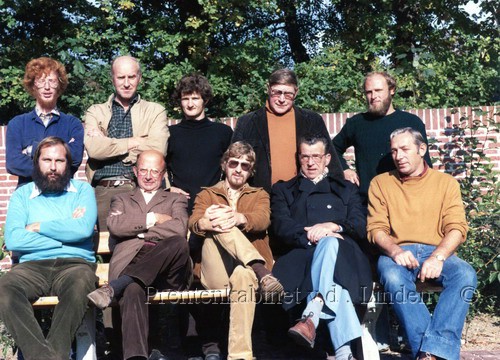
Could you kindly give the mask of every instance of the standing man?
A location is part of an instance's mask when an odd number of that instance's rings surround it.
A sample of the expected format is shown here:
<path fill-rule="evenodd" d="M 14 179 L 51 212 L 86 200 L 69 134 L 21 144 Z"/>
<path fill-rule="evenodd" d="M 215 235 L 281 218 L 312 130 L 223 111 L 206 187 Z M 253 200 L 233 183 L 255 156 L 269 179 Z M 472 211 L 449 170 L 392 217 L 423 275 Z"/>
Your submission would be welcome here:
<path fill-rule="evenodd" d="M 230 144 L 233 132 L 231 128 L 225 124 L 214 122 L 206 117 L 205 108 L 213 96 L 211 87 L 208 81 L 203 75 L 191 74 L 181 78 L 172 96 L 173 102 L 182 109 L 182 119 L 180 123 L 169 127 L 171 135 L 167 153 L 167 162 L 168 176 L 171 186 L 170 191 L 185 195 L 188 200 L 188 214 L 192 213 L 195 198 L 202 188 L 212 186 L 219 182 L 222 174 L 220 163 L 222 156 Z M 215 307 L 211 304 L 190 304 L 189 309 L 195 320 L 197 332 L 201 340 L 203 353 L 208 354 L 206 358 L 216 360 L 220 353 L 219 340 L 220 321 L 222 317 L 223 306 L 219 305 Z M 203 239 L 191 232 L 189 242 L 191 256 L 197 264 L 194 276 L 199 277 L 199 267 Z"/>
<path fill-rule="evenodd" d="M 67 87 L 68 83 L 68 77 L 64 66 L 56 60 L 46 57 L 41 57 L 30 61 L 26 66 L 23 84 L 26 91 L 36 99 L 35 109 L 30 112 L 14 117 L 8 124 L 6 136 L 6 168 L 9 173 L 18 176 L 18 186 L 25 184 L 32 181 L 33 164 L 33 156 L 40 141 L 49 136 L 56 136 L 64 140 L 68 145 L 71 153 L 72 161 L 70 168 L 71 176 L 75 173 L 82 162 L 84 130 L 80 120 L 73 116 L 59 111 L 57 107 L 57 101 Z"/>
<path fill-rule="evenodd" d="M 368 108 L 367 112 L 358 114 L 348 120 L 339 133 L 333 138 L 333 144 L 342 164 L 345 178 L 360 187 L 360 194 L 366 207 L 367 202 L 367 193 L 370 182 L 376 175 L 394 169 L 394 164 L 391 158 L 391 153 L 388 139 L 391 132 L 398 128 L 405 127 L 410 127 L 420 132 L 427 144 L 425 127 L 421 119 L 414 115 L 394 108 L 392 100 L 396 90 L 396 80 L 386 72 L 371 72 L 365 76 L 363 87 Z M 354 146 L 356 171 L 350 169 L 343 156 L 349 146 Z M 428 165 L 432 165 L 428 150 L 425 155 L 425 159 Z"/>
<path fill-rule="evenodd" d="M 329 138 L 307 134 L 299 140 L 298 158 L 301 165 L 300 174 L 289 181 L 276 183 L 273 187 L 271 225 L 277 241 L 281 242 L 287 250 L 285 254 L 277 259 L 273 272 L 281 281 L 287 294 L 292 294 L 282 305 L 287 311 L 307 299 L 307 305 L 299 322 L 287 332 L 297 343 L 313 348 L 315 343 L 316 331 L 320 319 L 325 319 L 337 360 L 352 360 L 351 342 L 362 335 L 361 326 L 354 305 L 364 303 L 370 298 L 372 283 L 370 266 L 367 258 L 361 250 L 359 244 L 366 239 L 366 220 L 356 186 L 345 180 L 332 177 L 327 167 L 331 159 Z"/>
<path fill-rule="evenodd" d="M 368 239 L 379 247 L 382 253 L 378 261 L 378 273 L 385 290 L 391 297 L 390 301 L 407 335 L 414 358 L 433 360 L 437 358 L 459 359 L 462 329 L 471 299 L 476 287 L 476 275 L 473 268 L 455 255 L 457 248 L 465 241 L 468 228 L 458 182 L 451 176 L 431 169 L 424 160 L 427 149 L 423 136 L 419 131 L 407 127 L 395 130 L 390 136 L 391 151 L 396 170 L 379 175 L 370 184 L 369 192 Z M 423 281 L 433 279 L 442 284 L 443 290 L 432 316 L 417 292 L 415 281 Z"/>
<path fill-rule="evenodd" d="M 116 194 L 129 191 L 135 188 L 135 183 L 133 179 L 133 166 L 136 162 L 138 156 L 143 150 L 155 149 L 166 155 L 167 143 L 169 135 L 165 109 L 159 104 L 143 100 L 137 92 L 142 76 L 140 65 L 137 59 L 130 56 L 120 56 L 111 63 L 111 73 L 115 94 L 111 95 L 106 103 L 91 106 L 84 117 L 85 129 L 84 143 L 89 157 L 86 168 L 86 174 L 89 181 L 95 189 L 98 209 L 98 222 L 100 231 L 106 231 L 106 223 L 111 197 Z"/>
<path fill-rule="evenodd" d="M 221 164 L 225 176 L 224 180 L 213 186 L 202 190 L 196 198 L 193 214 L 188 221 L 191 231 L 204 238 L 201 261 L 201 282 L 206 289 L 230 288 L 230 310 L 228 352 L 228 359 L 237 359 L 252 360 L 253 356 L 251 337 L 256 303 L 255 291 L 259 289 L 261 295 L 265 301 L 278 301 L 283 291 L 283 287 L 276 278 L 271 275 L 273 259 L 267 235 L 267 229 L 270 223 L 270 212 L 269 195 L 264 189 L 248 186 L 247 181 L 252 174 L 255 162 L 255 154 L 250 145 L 244 142 L 237 142 L 232 144 L 224 154 Z M 211 354 L 207 353 L 205 359 L 211 359 Z M 214 354 L 213 359 L 219 359 L 218 354 Z"/>
<path fill-rule="evenodd" d="M 148 345 L 149 321 L 146 291 L 151 286 L 161 289 L 183 290 L 188 287 L 191 274 L 191 265 L 186 237 L 188 217 L 186 211 L 187 201 L 184 195 L 172 193 L 160 188 L 165 171 L 164 153 L 154 150 L 146 150 L 140 154 L 133 169 L 134 173 L 137 178 L 138 188 L 130 192 L 116 195 L 112 198 L 107 224 L 111 236 L 116 242 L 110 264 L 109 283 L 89 294 L 88 298 L 100 309 L 107 308 L 113 299 L 118 300 L 122 321 L 122 335 L 123 359 L 147 359 L 149 354 Z"/>
<path fill-rule="evenodd" d="M 205 108 L 213 96 L 211 87 L 208 81 L 203 75 L 191 74 L 185 76 L 180 80 L 172 97 L 173 101 L 182 108 L 182 119 L 180 123 L 169 127 L 171 137 L 168 145 L 167 160 L 168 177 L 171 185 L 170 191 L 184 194 L 188 199 L 188 214 L 192 212 L 195 197 L 202 187 L 215 185 L 221 178 L 220 160 L 231 142 L 232 130 L 229 126 L 221 123 L 213 122 L 205 116 Z"/>
<path fill-rule="evenodd" d="M 281 69 L 273 72 L 270 76 L 267 87 L 268 98 L 264 107 L 258 110 L 249 113 L 238 119 L 232 141 L 246 141 L 252 146 L 256 154 L 255 175 L 250 181 L 251 185 L 262 187 L 270 193 L 272 185 L 279 180 L 289 180 L 298 174 L 299 165 L 296 158 L 297 139 L 306 134 L 320 134 L 330 139 L 328 131 L 321 116 L 313 111 L 299 108 L 294 105 L 294 101 L 298 93 L 298 82 L 296 74 L 288 69 Z M 330 167 L 333 176 L 343 177 L 337 155 L 332 149 Z"/>
<path fill-rule="evenodd" d="M 10 199 L 5 228 L 5 241 L 7 249 L 19 253 L 19 263 L 0 278 L 0 318 L 22 351 L 26 360 L 68 360 L 72 341 L 87 309 L 88 301 L 84 295 L 95 289 L 96 278 L 95 273 L 96 267 L 92 241 L 97 213 L 94 191 L 88 183 L 71 180 L 71 168 L 72 160 L 69 147 L 62 139 L 55 137 L 48 137 L 40 142 L 34 154 L 33 182 L 17 189 Z M 59 302 L 54 309 L 51 327 L 46 338 L 34 316 L 31 303 L 40 296 L 57 295 Z"/>

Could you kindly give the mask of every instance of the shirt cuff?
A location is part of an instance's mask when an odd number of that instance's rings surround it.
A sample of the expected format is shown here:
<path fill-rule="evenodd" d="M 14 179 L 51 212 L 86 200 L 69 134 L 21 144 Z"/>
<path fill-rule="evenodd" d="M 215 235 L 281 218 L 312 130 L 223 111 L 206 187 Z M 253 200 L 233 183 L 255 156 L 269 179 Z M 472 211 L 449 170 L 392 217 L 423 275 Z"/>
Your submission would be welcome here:
<path fill-rule="evenodd" d="M 157 220 L 155 215 L 154 212 L 150 212 L 148 213 L 147 214 L 146 221 L 146 225 L 147 229 L 151 228 L 152 227 L 156 224 Z"/>

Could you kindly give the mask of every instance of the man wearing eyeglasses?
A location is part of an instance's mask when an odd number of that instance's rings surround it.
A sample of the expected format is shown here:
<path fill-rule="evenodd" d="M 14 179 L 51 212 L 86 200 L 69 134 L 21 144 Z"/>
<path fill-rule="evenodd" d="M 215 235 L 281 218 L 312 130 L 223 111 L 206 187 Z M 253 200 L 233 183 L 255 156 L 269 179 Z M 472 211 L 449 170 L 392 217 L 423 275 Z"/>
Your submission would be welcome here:
<path fill-rule="evenodd" d="M 142 99 L 137 91 L 142 77 L 141 69 L 138 60 L 130 56 L 120 56 L 111 63 L 111 73 L 115 94 L 111 95 L 107 102 L 91 106 L 87 111 L 84 118 L 85 128 L 84 142 L 89 158 L 87 162 L 86 171 L 87 178 L 95 188 L 98 207 L 98 221 L 100 231 L 106 231 L 106 218 L 108 213 L 110 201 L 113 195 L 129 191 L 135 187 L 132 170 L 138 155 L 145 150 L 154 149 L 166 154 L 167 142 L 169 136 L 166 113 L 164 107 L 159 104 Z"/>
<path fill-rule="evenodd" d="M 201 282 L 206 289 L 230 288 L 230 316 L 228 348 L 228 359 L 237 359 L 252 360 L 253 356 L 251 338 L 256 302 L 255 292 L 257 288 L 264 301 L 271 302 L 279 300 L 283 290 L 282 284 L 271 274 L 273 259 L 266 231 L 270 222 L 269 194 L 262 189 L 249 186 L 246 182 L 254 172 L 255 154 L 251 146 L 244 142 L 234 142 L 224 154 L 221 163 L 225 179 L 212 187 L 204 188 L 196 198 L 193 213 L 189 220 L 189 227 L 191 231 L 204 238 L 201 261 Z M 205 360 L 220 359 L 219 354 L 206 353 Z"/>
<path fill-rule="evenodd" d="M 306 135 L 299 140 L 298 158 L 301 165 L 300 174 L 286 182 L 281 181 L 273 186 L 271 210 L 271 227 L 276 241 L 280 242 L 287 251 L 276 260 L 273 272 L 282 283 L 286 292 L 283 308 L 290 311 L 301 303 L 307 300 L 307 305 L 299 322 L 288 330 L 288 334 L 299 344 L 313 349 L 315 343 L 316 329 L 321 318 L 326 322 L 335 352 L 335 358 L 339 360 L 352 360 L 351 348 L 353 340 L 361 336 L 361 327 L 354 305 L 365 303 L 370 297 L 372 285 L 371 272 L 369 262 L 359 245 L 366 237 L 366 220 L 356 186 L 346 180 L 333 177 L 328 168 L 332 156 L 329 151 L 331 144 L 329 139 L 321 135 Z"/>
<path fill-rule="evenodd" d="M 326 137 L 330 138 L 324 122 L 320 115 L 312 111 L 300 108 L 294 105 L 294 101 L 298 93 L 298 82 L 296 74 L 288 69 L 281 69 L 273 72 L 270 76 L 267 87 L 268 98 L 264 107 L 258 110 L 249 113 L 238 119 L 232 141 L 246 141 L 252 145 L 256 154 L 255 175 L 250 181 L 251 185 L 262 187 L 267 191 L 271 192 L 271 186 L 279 180 L 289 180 L 298 174 L 298 165 L 296 159 L 296 149 L 297 139 L 308 133 L 319 133 Z M 334 175 L 343 178 L 339 161 L 332 149 L 330 167 Z"/>
<path fill-rule="evenodd" d="M 188 288 L 192 271 L 186 237 L 188 217 L 186 209 L 187 201 L 186 196 L 161 189 L 162 180 L 165 173 L 165 163 L 163 153 L 156 150 L 146 150 L 140 154 L 132 170 L 137 178 L 138 188 L 130 192 L 118 194 L 112 198 L 107 224 L 111 236 L 116 242 L 110 264 L 109 277 L 110 283 L 94 291 L 87 296 L 97 308 L 104 309 L 114 300 L 118 301 L 122 319 L 123 359 L 147 359 L 149 354 L 148 345 L 148 331 L 149 327 L 147 297 L 147 293 L 151 293 L 151 288 L 159 289 L 183 290 Z"/>
<path fill-rule="evenodd" d="M 35 108 L 30 112 L 14 117 L 8 124 L 6 135 L 6 168 L 9 173 L 18 176 L 18 186 L 25 184 L 32 181 L 33 161 L 33 155 L 40 141 L 49 136 L 55 136 L 64 140 L 70 148 L 72 160 L 71 167 L 71 176 L 75 173 L 82 162 L 83 152 L 83 127 L 79 119 L 71 115 L 61 112 L 57 107 L 57 101 L 68 85 L 68 77 L 64 66 L 56 60 L 46 57 L 30 60 L 26 66 L 23 84 L 25 89 L 36 101 Z"/>

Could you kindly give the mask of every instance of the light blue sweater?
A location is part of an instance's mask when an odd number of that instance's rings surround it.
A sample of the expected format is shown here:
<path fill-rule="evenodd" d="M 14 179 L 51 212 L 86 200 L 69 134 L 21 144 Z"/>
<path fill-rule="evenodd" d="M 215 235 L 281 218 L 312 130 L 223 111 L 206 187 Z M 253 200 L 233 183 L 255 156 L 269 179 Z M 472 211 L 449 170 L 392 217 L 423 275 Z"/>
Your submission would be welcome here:
<path fill-rule="evenodd" d="M 37 194 L 37 190 L 33 182 L 18 188 L 13 194 L 9 203 L 5 227 L 5 243 L 8 250 L 16 252 L 19 256 L 19 262 L 48 259 L 78 257 L 91 262 L 95 262 L 93 243 L 94 226 L 97 218 L 97 207 L 93 188 L 87 183 L 71 179 L 70 185 L 67 190 L 56 194 Z M 25 229 L 26 225 L 40 221 L 40 232 L 33 232 Z M 76 208 L 85 208 L 84 216 L 76 219 L 71 216 Z"/>

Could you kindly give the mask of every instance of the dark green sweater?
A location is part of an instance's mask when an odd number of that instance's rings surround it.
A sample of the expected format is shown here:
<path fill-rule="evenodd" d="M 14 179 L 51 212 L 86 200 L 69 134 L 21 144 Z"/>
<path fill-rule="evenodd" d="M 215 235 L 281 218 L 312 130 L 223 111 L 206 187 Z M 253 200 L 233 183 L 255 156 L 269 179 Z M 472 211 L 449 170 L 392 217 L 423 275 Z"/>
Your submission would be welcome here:
<path fill-rule="evenodd" d="M 377 175 L 395 169 L 391 155 L 390 142 L 390 134 L 395 130 L 400 128 L 409 127 L 419 131 L 423 136 L 427 144 L 427 138 L 424 124 L 420 118 L 407 112 L 397 110 L 391 114 L 383 117 L 376 117 L 372 116 L 367 113 L 361 113 L 347 119 L 346 123 L 338 134 L 333 138 L 333 144 L 345 171 L 348 167 L 343 155 L 349 146 L 354 146 L 355 152 L 355 160 L 356 168 L 360 181 L 360 193 L 366 205 L 369 182 Z M 425 156 L 426 162 L 432 167 L 431 159 L 428 150 Z"/>

